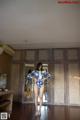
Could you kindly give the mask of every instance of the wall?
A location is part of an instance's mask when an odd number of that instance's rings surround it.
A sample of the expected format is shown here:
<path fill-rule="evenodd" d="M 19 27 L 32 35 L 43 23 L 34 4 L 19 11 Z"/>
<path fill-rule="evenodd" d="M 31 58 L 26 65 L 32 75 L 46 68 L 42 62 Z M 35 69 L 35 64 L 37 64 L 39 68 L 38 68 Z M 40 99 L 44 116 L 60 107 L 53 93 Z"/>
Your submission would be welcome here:
<path fill-rule="evenodd" d="M 4 52 L 2 52 L 4 53 L 0 55 L 0 73 L 7 73 L 8 77 L 8 81 L 7 88 L 11 89 L 10 88 L 10 77 L 11 73 L 10 75 L 11 71 L 11 67 L 12 57 Z"/>
<path fill-rule="evenodd" d="M 80 48 L 78 48 L 72 49 L 74 48 L 69 49 L 65 48 L 67 49 L 46 49 L 28 50 L 16 50 L 16 53 L 14 57 L 13 58 L 12 77 L 12 81 L 14 81 L 15 86 L 12 87 L 12 88 L 14 91 L 16 100 L 22 100 L 23 95 L 24 83 L 24 64 L 27 63 L 32 63 L 36 64 L 37 62 L 42 61 L 44 63 L 48 63 L 49 67 L 49 72 L 53 74 L 54 75 L 54 79 L 50 85 L 48 86 L 49 88 L 48 92 L 49 98 L 49 104 L 60 105 L 80 105 L 80 80 L 78 79 L 73 78 L 76 76 L 80 77 Z M 13 83 L 12 84 L 13 86 Z"/>

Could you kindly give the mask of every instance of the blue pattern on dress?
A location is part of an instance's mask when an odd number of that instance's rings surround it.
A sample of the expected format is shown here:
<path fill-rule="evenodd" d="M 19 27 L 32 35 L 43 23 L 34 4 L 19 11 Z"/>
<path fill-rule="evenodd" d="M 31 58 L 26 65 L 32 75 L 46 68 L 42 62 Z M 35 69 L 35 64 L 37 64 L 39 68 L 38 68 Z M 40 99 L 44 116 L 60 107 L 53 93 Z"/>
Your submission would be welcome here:
<path fill-rule="evenodd" d="M 33 71 L 27 75 L 27 80 L 32 80 L 33 77 L 37 79 L 36 85 L 37 83 L 38 88 L 42 88 L 40 87 L 44 84 L 43 79 L 46 79 L 50 80 L 51 78 L 51 76 L 48 72 L 44 71 L 41 72 L 42 78 L 42 79 L 39 79 L 39 71 L 35 70 L 36 71 Z"/>

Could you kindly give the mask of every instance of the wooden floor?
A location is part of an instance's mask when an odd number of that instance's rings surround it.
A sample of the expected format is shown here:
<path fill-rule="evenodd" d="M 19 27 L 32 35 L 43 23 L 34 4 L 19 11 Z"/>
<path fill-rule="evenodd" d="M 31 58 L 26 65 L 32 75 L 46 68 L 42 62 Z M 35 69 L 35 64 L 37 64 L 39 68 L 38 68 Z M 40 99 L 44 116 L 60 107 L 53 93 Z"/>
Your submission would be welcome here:
<path fill-rule="evenodd" d="M 10 120 L 80 120 L 80 107 L 73 107 L 59 106 L 50 106 L 52 105 L 46 106 L 42 106 L 41 112 L 41 116 L 39 117 L 35 117 L 34 112 L 35 114 L 35 109 L 33 104 L 14 104 L 13 107 L 13 111 L 11 115 Z"/>

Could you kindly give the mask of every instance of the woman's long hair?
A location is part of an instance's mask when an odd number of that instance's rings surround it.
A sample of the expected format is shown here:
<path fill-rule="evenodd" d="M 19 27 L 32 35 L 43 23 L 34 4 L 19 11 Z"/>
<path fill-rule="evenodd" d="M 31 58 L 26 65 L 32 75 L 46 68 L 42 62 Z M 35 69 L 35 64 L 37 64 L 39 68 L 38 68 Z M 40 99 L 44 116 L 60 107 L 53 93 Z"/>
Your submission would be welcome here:
<path fill-rule="evenodd" d="M 41 67 L 41 71 L 43 71 L 43 66 L 41 62 L 39 62 L 36 67 L 36 71 L 37 69 L 39 72 L 40 65 Z"/>

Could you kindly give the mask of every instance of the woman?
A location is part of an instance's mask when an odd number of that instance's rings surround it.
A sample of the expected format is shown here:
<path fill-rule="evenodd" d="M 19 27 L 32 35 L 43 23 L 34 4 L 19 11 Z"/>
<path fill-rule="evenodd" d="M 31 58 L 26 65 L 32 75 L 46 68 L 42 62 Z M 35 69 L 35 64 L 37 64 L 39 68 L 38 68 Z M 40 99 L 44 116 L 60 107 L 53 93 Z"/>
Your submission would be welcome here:
<path fill-rule="evenodd" d="M 35 101 L 35 106 L 36 110 L 35 115 L 40 115 L 41 113 L 41 108 L 43 100 L 44 86 L 44 82 L 45 78 L 44 80 L 43 76 L 42 72 L 43 74 L 43 68 L 42 63 L 38 63 L 36 69 L 36 77 L 34 77 L 35 81 L 34 87 Z M 38 96 L 40 100 L 39 112 L 38 109 Z"/>
<path fill-rule="evenodd" d="M 50 78 L 50 74 L 46 71 L 43 70 L 43 66 L 42 63 L 38 63 L 36 67 L 36 70 L 32 71 L 31 74 L 32 79 L 33 77 L 34 83 L 34 89 L 35 103 L 35 110 L 36 110 L 35 114 L 36 116 L 41 114 L 41 108 L 43 100 L 44 86 L 44 82 L 45 80 Z M 38 108 L 38 96 L 40 100 L 39 109 L 38 111 Z M 28 75 L 28 77 L 29 77 L 29 76 Z"/>

